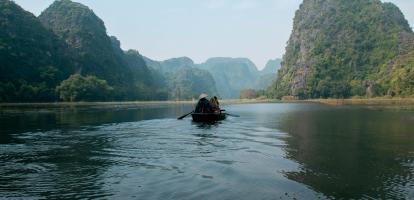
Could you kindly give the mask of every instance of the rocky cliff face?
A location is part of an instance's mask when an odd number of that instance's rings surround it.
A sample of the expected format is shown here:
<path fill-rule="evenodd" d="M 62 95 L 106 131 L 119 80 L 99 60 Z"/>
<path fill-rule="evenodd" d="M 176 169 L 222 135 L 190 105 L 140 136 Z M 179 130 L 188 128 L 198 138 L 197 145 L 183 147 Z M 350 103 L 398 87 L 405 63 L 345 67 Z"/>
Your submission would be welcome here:
<path fill-rule="evenodd" d="M 99 78 L 107 80 L 111 85 L 119 85 L 128 81 L 132 82 L 132 78 L 128 72 L 124 73 L 122 72 L 127 70 L 123 69 L 126 65 L 117 51 L 113 49 L 118 45 L 113 45 L 111 38 L 107 35 L 105 26 L 103 21 L 98 17 L 87 7 L 79 3 L 76 3 L 69 0 L 57 0 L 43 12 L 39 17 L 44 26 L 51 30 L 79 53 L 77 59 L 80 63 L 79 72 L 83 74 L 95 75 Z"/>
<path fill-rule="evenodd" d="M 271 89 L 273 96 L 279 98 L 286 95 L 298 96 L 301 98 L 344 97 L 367 94 L 367 88 L 377 84 L 376 88 L 382 88 L 375 92 L 381 95 L 387 89 L 380 85 L 378 75 L 382 66 L 406 52 L 412 45 L 413 32 L 398 7 L 390 3 L 383 3 L 379 0 L 304 0 L 294 19 L 293 29 L 283 59 L 282 67 L 278 75 L 277 80 Z"/>

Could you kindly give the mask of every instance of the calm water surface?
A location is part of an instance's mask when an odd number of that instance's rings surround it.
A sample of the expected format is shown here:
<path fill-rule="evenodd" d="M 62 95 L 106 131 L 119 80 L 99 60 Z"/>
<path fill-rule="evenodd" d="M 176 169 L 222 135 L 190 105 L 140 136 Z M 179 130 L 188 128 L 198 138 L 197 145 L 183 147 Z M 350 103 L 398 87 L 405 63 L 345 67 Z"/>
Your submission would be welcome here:
<path fill-rule="evenodd" d="M 308 104 L 269 104 L 229 105 L 224 108 L 242 117 L 238 118 L 231 117 L 217 124 L 205 124 L 193 123 L 189 118 L 179 121 L 174 118 L 191 110 L 191 105 L 132 105 L 47 108 L 0 108 L 0 198 L 17 198 L 88 199 L 93 198 L 116 199 L 310 199 L 318 198 L 325 199 L 379 199 L 414 199 L 414 109 L 404 109 L 373 107 L 336 107 Z"/>

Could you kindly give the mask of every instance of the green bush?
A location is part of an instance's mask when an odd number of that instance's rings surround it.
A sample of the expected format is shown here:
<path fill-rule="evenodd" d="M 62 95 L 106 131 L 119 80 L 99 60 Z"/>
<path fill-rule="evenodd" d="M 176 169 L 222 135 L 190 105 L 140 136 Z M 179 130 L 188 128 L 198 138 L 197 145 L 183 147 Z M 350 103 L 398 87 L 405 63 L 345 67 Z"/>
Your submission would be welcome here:
<path fill-rule="evenodd" d="M 66 80 L 62 81 L 62 83 L 55 89 L 61 99 L 65 101 L 71 101 L 69 102 L 78 101 L 86 101 L 107 100 L 111 95 L 113 89 L 105 80 L 101 80 L 94 76 L 86 76 L 86 77 L 76 74 L 71 76 Z"/>

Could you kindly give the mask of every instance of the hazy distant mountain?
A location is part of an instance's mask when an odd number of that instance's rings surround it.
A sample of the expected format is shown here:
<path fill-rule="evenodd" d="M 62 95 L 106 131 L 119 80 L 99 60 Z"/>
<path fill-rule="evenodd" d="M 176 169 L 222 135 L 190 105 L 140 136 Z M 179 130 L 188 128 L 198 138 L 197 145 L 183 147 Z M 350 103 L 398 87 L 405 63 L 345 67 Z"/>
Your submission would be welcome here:
<path fill-rule="evenodd" d="M 264 89 L 270 86 L 276 77 L 276 72 L 280 64 L 280 59 L 270 60 L 262 71 L 258 71 L 256 66 L 253 62 L 246 58 L 228 58 L 220 57 L 218 58 L 210 58 L 204 63 L 197 65 L 199 68 L 208 70 L 212 74 L 214 79 L 215 79 L 220 96 L 224 98 L 239 98 L 240 92 L 245 89 Z"/>
<path fill-rule="evenodd" d="M 256 81 L 253 88 L 252 86 L 252 89 L 266 89 L 271 86 L 274 81 L 275 81 L 277 77 L 276 78 L 276 73 L 271 73 L 269 74 L 261 74 L 256 80 Z"/>
<path fill-rule="evenodd" d="M 277 77 L 277 73 L 281 66 L 281 64 L 282 60 L 278 58 L 277 59 L 271 60 L 268 61 L 264 69 L 263 69 L 259 72 L 259 76 L 256 81 L 254 89 L 266 89 L 271 86 L 274 81 L 275 81 Z"/>
<path fill-rule="evenodd" d="M 125 52 L 123 57 L 125 62 L 127 63 L 135 80 L 135 84 L 133 84 L 137 87 L 139 94 L 140 92 L 139 96 L 144 97 L 148 97 L 151 99 L 155 99 L 164 100 L 168 99 L 168 92 L 165 86 L 165 81 L 163 76 L 158 71 L 154 70 L 146 64 L 144 58 L 138 51 L 134 50 L 129 50 Z"/>
<path fill-rule="evenodd" d="M 271 60 L 269 60 L 265 66 L 266 67 L 259 72 L 264 75 L 267 74 L 277 74 L 277 71 L 280 69 L 281 65 L 282 59 L 278 58 L 277 59 Z"/>
<path fill-rule="evenodd" d="M 210 95 L 217 95 L 216 84 L 212 76 L 208 71 L 200 69 L 194 68 L 194 63 L 189 57 L 174 58 L 163 61 L 155 61 L 151 59 L 144 57 L 144 59 L 148 66 L 154 70 L 161 77 L 157 80 L 163 82 L 159 84 L 164 84 L 168 91 L 168 98 L 171 99 L 183 100 L 192 98 L 197 99 L 201 93 L 207 93 Z"/>
<path fill-rule="evenodd" d="M 347 97 L 356 95 L 361 96 L 405 95 L 413 94 L 413 77 L 411 71 L 414 71 L 414 67 L 408 52 L 413 48 L 414 34 L 407 21 L 397 6 L 391 3 L 383 3 L 379 0 L 304 0 L 294 19 L 293 30 L 288 43 L 283 61 L 283 66 L 279 72 L 277 80 L 271 90 L 274 96 L 278 98 L 287 95 L 293 95 L 302 98 L 323 98 L 332 97 L 336 98 Z M 406 84 L 399 84 L 406 81 Z"/>
<path fill-rule="evenodd" d="M 173 80 L 171 77 L 175 77 L 174 81 L 183 77 L 176 74 L 185 71 L 188 78 L 192 73 L 195 77 L 195 73 L 199 75 L 204 74 L 206 77 L 202 84 L 197 84 L 205 91 L 212 91 L 211 94 L 217 95 L 223 98 L 239 98 L 240 92 L 242 90 L 251 88 L 254 89 L 264 89 L 270 86 L 276 77 L 276 73 L 271 73 L 271 71 L 276 69 L 280 64 L 280 59 L 272 60 L 266 65 L 266 70 L 258 71 L 257 68 L 253 62 L 246 58 L 223 58 L 225 57 L 211 58 L 201 64 L 195 64 L 190 58 L 186 57 L 174 58 L 163 61 L 155 61 L 148 58 L 144 57 L 146 64 L 153 69 L 164 76 L 167 82 Z M 179 91 L 188 91 L 183 93 L 188 93 L 189 89 L 183 89 L 185 84 L 173 84 L 175 85 L 179 85 Z M 191 80 L 200 79 L 200 76 Z M 193 81 L 190 85 L 194 85 Z M 194 87 L 191 91 L 195 91 Z"/>
<path fill-rule="evenodd" d="M 148 58 L 144 57 L 144 59 L 148 66 L 159 71 L 160 72 L 164 74 L 170 73 L 174 73 L 183 68 L 190 68 L 194 66 L 194 63 L 190 58 L 186 57 L 172 58 L 164 61 L 160 61 L 160 62 L 152 60 Z"/>
<path fill-rule="evenodd" d="M 253 88 L 255 84 L 256 80 L 258 76 L 258 71 L 255 65 L 249 59 L 245 58 L 210 58 L 205 62 L 201 64 L 197 65 L 198 68 L 207 70 L 211 73 L 217 85 L 219 95 L 223 98 L 239 98 L 240 91 L 247 88 Z"/>

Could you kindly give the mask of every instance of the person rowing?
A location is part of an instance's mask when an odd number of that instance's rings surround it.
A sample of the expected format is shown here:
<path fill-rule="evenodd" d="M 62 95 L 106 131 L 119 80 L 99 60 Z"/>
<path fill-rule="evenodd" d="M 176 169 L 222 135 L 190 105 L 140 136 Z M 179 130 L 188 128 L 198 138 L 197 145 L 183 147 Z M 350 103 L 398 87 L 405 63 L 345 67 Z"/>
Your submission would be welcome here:
<path fill-rule="evenodd" d="M 207 99 L 208 95 L 204 93 L 203 93 L 199 96 L 199 100 L 195 108 L 194 113 L 212 113 L 214 112 L 211 104 L 209 100 Z"/>
<path fill-rule="evenodd" d="M 223 120 L 227 117 L 226 116 L 240 117 L 240 116 L 232 114 L 227 113 L 223 110 L 220 109 L 220 105 L 216 96 L 212 97 L 210 101 L 207 99 L 208 95 L 204 93 L 199 96 L 198 104 L 197 102 L 195 109 L 195 110 L 182 116 L 176 119 L 180 120 L 190 115 L 192 115 L 193 119 L 193 121 L 200 122 L 207 122 Z"/>
<path fill-rule="evenodd" d="M 221 111 L 219 102 L 217 97 L 215 96 L 213 96 L 210 100 L 210 102 L 213 112 L 218 113 L 222 112 Z"/>

